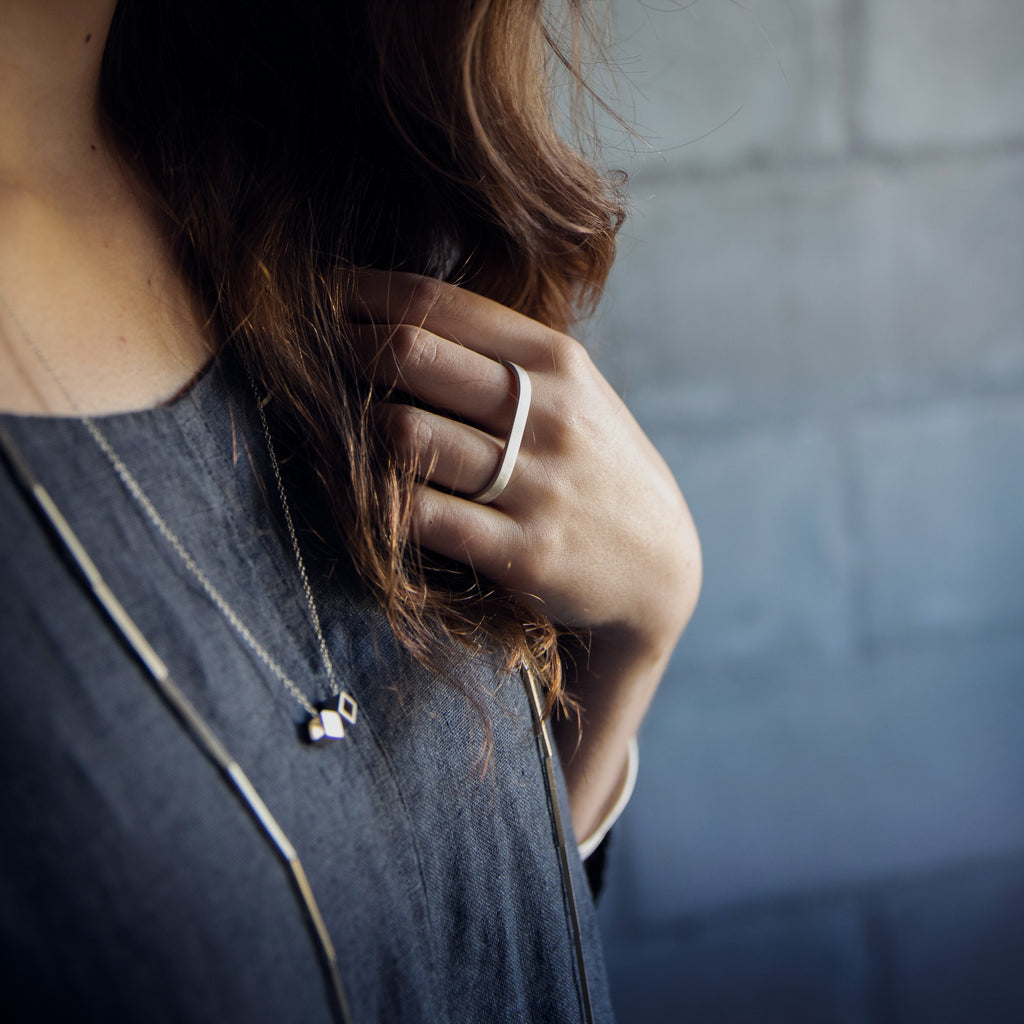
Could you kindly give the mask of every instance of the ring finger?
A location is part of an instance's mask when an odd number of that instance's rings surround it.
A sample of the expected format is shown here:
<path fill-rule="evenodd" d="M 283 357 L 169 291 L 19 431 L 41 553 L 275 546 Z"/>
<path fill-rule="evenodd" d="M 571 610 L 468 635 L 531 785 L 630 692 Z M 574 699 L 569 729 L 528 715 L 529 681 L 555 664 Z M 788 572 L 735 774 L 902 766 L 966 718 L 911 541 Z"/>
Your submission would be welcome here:
<path fill-rule="evenodd" d="M 492 479 L 503 454 L 503 442 L 476 428 L 412 406 L 401 404 L 387 404 L 382 407 L 382 414 L 387 432 L 401 458 L 414 468 L 420 478 L 434 486 L 467 496 L 479 493 Z"/>

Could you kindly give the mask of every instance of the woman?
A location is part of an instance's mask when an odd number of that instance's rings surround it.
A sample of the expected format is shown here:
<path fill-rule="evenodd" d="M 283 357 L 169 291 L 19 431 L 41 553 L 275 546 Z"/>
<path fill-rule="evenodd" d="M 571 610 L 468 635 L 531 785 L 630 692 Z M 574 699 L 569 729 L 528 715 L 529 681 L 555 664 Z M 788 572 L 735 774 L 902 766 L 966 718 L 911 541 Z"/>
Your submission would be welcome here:
<path fill-rule="evenodd" d="M 553 133 L 544 71 L 551 44 L 536 2 L 217 3 L 5 0 L 0 5 L 0 395 L 6 452 L 0 495 L 3 512 L 4 993 L 12 1019 L 563 1021 L 610 1019 L 593 915 L 573 835 L 586 853 L 627 789 L 630 744 L 699 590 L 699 550 L 688 511 L 666 467 L 577 343 L 561 332 L 600 293 L 621 216 L 613 188 Z M 563 705 L 552 725 L 564 775 L 550 763 L 534 721 Z"/>

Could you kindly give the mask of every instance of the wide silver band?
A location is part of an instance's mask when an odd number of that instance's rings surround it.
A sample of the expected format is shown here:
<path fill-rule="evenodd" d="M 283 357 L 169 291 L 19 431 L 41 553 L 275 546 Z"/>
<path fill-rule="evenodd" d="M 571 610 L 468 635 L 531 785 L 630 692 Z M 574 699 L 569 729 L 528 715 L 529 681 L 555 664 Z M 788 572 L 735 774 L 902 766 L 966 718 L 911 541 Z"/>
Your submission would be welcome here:
<path fill-rule="evenodd" d="M 517 460 L 524 434 L 531 403 L 532 387 L 529 375 L 522 367 L 510 361 L 503 360 L 503 365 L 512 370 L 517 382 L 517 403 L 512 425 L 503 450 L 501 459 L 492 480 L 477 494 L 470 496 L 469 500 L 482 504 L 489 504 L 503 492 L 510 480 Z"/>

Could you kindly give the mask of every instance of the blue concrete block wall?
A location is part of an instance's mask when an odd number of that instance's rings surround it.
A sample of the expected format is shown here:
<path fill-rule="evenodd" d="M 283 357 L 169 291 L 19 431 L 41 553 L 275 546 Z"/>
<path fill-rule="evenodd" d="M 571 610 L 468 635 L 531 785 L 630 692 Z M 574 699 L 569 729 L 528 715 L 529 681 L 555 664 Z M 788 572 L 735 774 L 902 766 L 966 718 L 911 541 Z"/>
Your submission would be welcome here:
<path fill-rule="evenodd" d="M 615 100 L 652 143 L 645 148 L 608 123 L 609 163 L 630 171 L 632 211 L 602 313 L 586 330 L 597 358 L 673 467 L 694 512 L 705 550 L 705 593 L 642 733 L 639 789 L 615 836 L 608 888 L 601 909 L 614 995 L 622 1023 L 1007 1024 L 1024 1021 L 1024 397 L 1024 5 L 998 0 L 708 0 L 650 5 L 618 0 L 616 57 L 626 81 Z"/>

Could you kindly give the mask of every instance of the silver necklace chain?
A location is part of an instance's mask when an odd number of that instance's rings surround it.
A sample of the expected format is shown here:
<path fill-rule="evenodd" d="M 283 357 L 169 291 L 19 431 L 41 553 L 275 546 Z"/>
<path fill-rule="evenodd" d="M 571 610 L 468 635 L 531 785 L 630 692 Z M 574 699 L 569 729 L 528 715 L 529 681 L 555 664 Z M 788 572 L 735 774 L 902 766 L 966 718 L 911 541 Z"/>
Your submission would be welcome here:
<path fill-rule="evenodd" d="M 344 1024 L 352 1024 L 335 950 L 298 854 L 245 773 L 172 679 L 169 672 L 102 579 L 88 555 L 41 485 L 36 485 L 18 457 L 25 483 L 120 633 L 134 649 L 164 697 L 184 721 L 203 750 L 219 767 L 277 850 L 290 873 L 300 901 L 312 927 L 330 985 L 335 1015 Z M 318 711 L 245 625 L 201 569 L 160 514 L 93 418 L 82 410 L 54 368 L 32 339 L 1 292 L 0 303 L 35 355 L 113 467 L 120 480 L 154 526 L 167 541 L 236 633 L 311 716 L 307 727 L 311 741 L 344 736 L 343 722 L 356 723 L 357 704 L 346 692 L 339 692 L 298 540 L 262 401 L 255 397 L 296 562 L 325 669 L 336 694 L 336 705 Z M 594 1022 L 569 850 L 561 815 L 550 731 L 544 716 L 538 685 L 531 671 L 525 667 L 522 673 L 529 696 L 566 901 L 568 905 L 568 924 L 574 946 L 583 1019 L 588 1024 Z M 11 457 L 14 448 L 0 428 L 0 447 Z"/>
<path fill-rule="evenodd" d="M 352 1024 L 336 951 L 297 850 L 240 764 L 214 730 L 175 682 L 168 668 L 106 582 L 88 552 L 40 481 L 36 478 L 6 430 L 0 425 L 0 450 L 30 504 L 49 527 L 56 542 L 77 569 L 91 596 L 104 613 L 115 634 L 119 635 L 136 656 L 154 688 L 197 747 L 218 769 L 225 781 L 246 808 L 257 826 L 276 851 L 291 880 L 292 888 L 309 924 L 329 988 L 333 1016 L 341 1024 Z"/>
<path fill-rule="evenodd" d="M 319 651 L 334 701 L 330 705 L 318 710 L 245 624 L 198 564 L 175 532 L 158 511 L 140 484 L 94 419 L 84 411 L 44 352 L 38 347 L 5 296 L 0 292 L 0 303 L 42 367 L 59 390 L 70 408 L 108 460 L 119 479 L 145 516 L 175 552 L 193 577 L 230 626 L 250 650 L 284 686 L 310 717 L 307 726 L 308 736 L 313 743 L 325 738 L 339 739 L 344 736 L 344 723 L 355 724 L 358 708 L 356 701 L 339 687 L 322 628 L 298 539 L 264 408 L 265 402 L 256 395 L 256 403 L 282 508 L 312 625 L 318 641 Z"/>
<path fill-rule="evenodd" d="M 321 658 L 326 671 L 332 692 L 337 693 L 340 689 L 337 683 L 333 665 L 322 629 L 317 608 L 300 548 L 274 445 L 264 409 L 266 399 L 261 400 L 257 394 L 257 408 L 267 447 L 281 505 L 289 534 L 311 621 L 317 637 Z M 285 683 L 294 694 L 296 685 L 286 678 Z M 254 394 L 257 386 L 252 382 Z M 300 693 L 300 702 L 305 699 Z"/>

